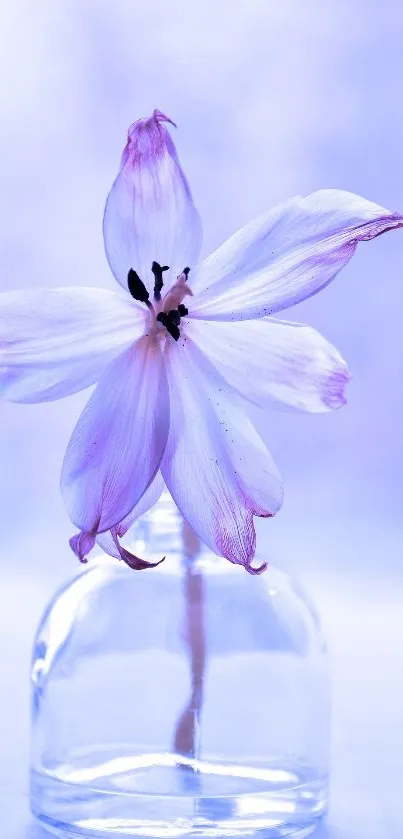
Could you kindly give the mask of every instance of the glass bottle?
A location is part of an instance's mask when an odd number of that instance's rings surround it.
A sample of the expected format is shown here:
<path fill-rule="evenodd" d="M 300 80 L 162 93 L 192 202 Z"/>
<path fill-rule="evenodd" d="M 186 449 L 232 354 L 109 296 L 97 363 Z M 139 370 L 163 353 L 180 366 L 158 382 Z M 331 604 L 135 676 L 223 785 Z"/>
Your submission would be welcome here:
<path fill-rule="evenodd" d="M 110 558 L 95 559 L 56 595 L 42 618 L 35 640 L 32 669 L 32 732 L 31 805 L 34 815 L 57 836 L 91 838 L 117 837 L 249 836 L 260 830 L 268 837 L 307 836 L 324 814 L 327 804 L 329 731 L 329 684 L 326 649 L 316 614 L 299 586 L 273 567 L 256 577 L 203 549 L 181 519 L 168 495 L 136 525 L 134 551 L 150 559 L 167 557 L 158 568 L 137 572 Z"/>

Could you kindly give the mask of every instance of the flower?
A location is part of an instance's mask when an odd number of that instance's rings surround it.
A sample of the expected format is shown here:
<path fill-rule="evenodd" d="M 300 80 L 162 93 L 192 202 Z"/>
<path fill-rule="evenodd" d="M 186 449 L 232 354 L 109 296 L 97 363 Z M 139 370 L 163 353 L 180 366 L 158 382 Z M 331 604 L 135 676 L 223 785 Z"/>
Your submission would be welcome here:
<path fill-rule="evenodd" d="M 122 546 L 120 540 L 136 518 L 157 500 L 165 483 L 184 518 L 210 549 L 256 574 L 264 569 L 252 567 L 255 550 L 254 516 L 271 517 L 281 508 L 283 492 L 280 474 L 247 414 L 249 402 L 265 408 L 276 402 L 309 412 L 324 412 L 343 406 L 349 373 L 340 353 L 311 327 L 276 319 L 274 315 L 323 289 L 354 254 L 357 244 L 403 225 L 403 217 L 346 191 L 323 190 L 287 201 L 248 224 L 200 263 L 201 225 L 168 128 L 169 119 L 157 110 L 150 118 L 137 121 L 130 127 L 118 174 L 107 200 L 104 218 L 104 241 L 109 264 L 122 292 L 80 287 L 9 292 L 0 296 L 0 394 L 13 401 L 34 402 L 56 399 L 98 383 L 74 430 L 64 458 L 61 486 L 67 509 L 79 533 L 71 539 L 71 547 L 83 562 L 97 539 L 106 551 L 138 569 L 151 566 Z"/>

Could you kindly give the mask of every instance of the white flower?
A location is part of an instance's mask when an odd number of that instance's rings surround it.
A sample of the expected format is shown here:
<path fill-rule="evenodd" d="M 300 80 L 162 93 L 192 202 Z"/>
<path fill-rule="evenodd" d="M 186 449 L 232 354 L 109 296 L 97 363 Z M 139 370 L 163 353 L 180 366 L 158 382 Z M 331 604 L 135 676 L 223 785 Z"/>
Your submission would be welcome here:
<path fill-rule="evenodd" d="M 62 490 L 70 517 L 80 531 L 70 542 L 82 561 L 97 540 L 110 553 L 139 569 L 150 565 L 129 552 L 118 541 L 135 519 L 157 500 L 165 482 L 180 511 L 202 541 L 216 553 L 257 573 L 265 567 L 253 568 L 255 537 L 253 516 L 271 517 L 281 508 L 283 489 L 277 468 L 246 413 L 248 400 L 265 408 L 276 401 L 309 412 L 325 412 L 345 404 L 344 389 L 350 375 L 338 351 L 309 326 L 278 320 L 272 316 L 323 289 L 354 254 L 357 244 L 403 225 L 403 217 L 350 193 L 329 189 L 287 201 L 244 227 L 200 264 L 201 224 L 163 115 L 156 110 L 151 118 L 132 124 L 118 175 L 107 200 L 104 219 L 104 239 L 109 264 L 124 292 L 77 288 L 4 293 L 0 297 L 0 394 L 13 401 L 33 402 L 57 399 L 99 382 L 75 428 L 66 452 L 62 473 Z"/>

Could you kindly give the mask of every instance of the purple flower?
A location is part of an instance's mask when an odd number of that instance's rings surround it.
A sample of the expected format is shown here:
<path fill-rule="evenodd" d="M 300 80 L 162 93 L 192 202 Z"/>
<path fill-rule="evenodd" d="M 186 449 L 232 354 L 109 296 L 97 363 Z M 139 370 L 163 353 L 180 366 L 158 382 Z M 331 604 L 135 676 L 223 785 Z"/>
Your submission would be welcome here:
<path fill-rule="evenodd" d="M 118 174 L 107 200 L 104 218 L 104 237 L 108 262 L 123 291 L 116 292 L 83 288 L 11 292 L 0 295 L 0 394 L 13 401 L 30 402 L 53 400 L 98 383 L 73 432 L 64 460 L 61 485 L 68 512 L 80 532 L 70 542 L 82 562 L 97 540 L 107 552 L 138 568 L 150 566 L 123 547 L 119 541 L 136 518 L 157 500 L 165 483 L 184 518 L 213 551 L 255 573 L 264 569 L 251 566 L 255 551 L 254 516 L 272 517 L 281 507 L 283 491 L 279 472 L 248 416 L 248 403 L 267 407 L 276 402 L 309 412 L 325 412 L 343 406 L 349 373 L 340 353 L 311 327 L 277 319 L 272 316 L 325 288 L 352 256 L 358 243 L 403 225 L 403 217 L 345 191 L 327 190 L 291 199 L 248 224 L 200 263 L 201 225 L 164 116 L 156 110 L 152 117 L 132 124 Z"/>

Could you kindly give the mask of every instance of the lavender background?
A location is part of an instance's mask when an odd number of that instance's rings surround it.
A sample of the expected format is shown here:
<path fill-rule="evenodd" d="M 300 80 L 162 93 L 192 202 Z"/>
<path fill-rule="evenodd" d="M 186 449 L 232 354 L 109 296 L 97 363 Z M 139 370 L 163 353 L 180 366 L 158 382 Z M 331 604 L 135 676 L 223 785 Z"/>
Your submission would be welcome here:
<path fill-rule="evenodd" d="M 128 123 L 157 107 L 177 121 L 176 144 L 205 225 L 205 254 L 251 217 L 289 196 L 325 186 L 353 190 L 391 209 L 403 209 L 402 128 L 403 13 L 400 0 L 303 0 L 200 1 L 114 0 L 113 4 L 76 0 L 64 4 L 18 0 L 1 6 L 0 61 L 2 131 L 0 141 L 1 289 L 78 284 L 114 287 L 104 255 L 101 232 L 102 207 L 116 170 Z M 274 413 L 259 417 L 259 425 L 285 477 L 285 506 L 274 522 L 259 523 L 259 546 L 275 563 L 298 573 L 315 595 L 333 646 L 335 667 L 334 798 L 328 835 L 340 839 L 401 839 L 403 820 L 399 779 L 403 781 L 403 549 L 402 502 L 403 233 L 397 231 L 360 248 L 352 262 L 328 289 L 289 314 L 315 326 L 339 347 L 353 371 L 348 406 L 334 415 L 316 416 Z M 25 682 L 32 634 L 41 609 L 56 585 L 77 569 L 66 542 L 72 531 L 58 491 L 59 471 L 66 443 L 87 395 L 83 394 L 39 407 L 0 403 L 0 525 L 1 537 L 0 648 L 9 664 L 0 686 L 0 733 L 5 743 L 0 765 L 6 838 L 25 836 L 20 806 L 12 796 L 25 793 L 27 691 Z"/>

